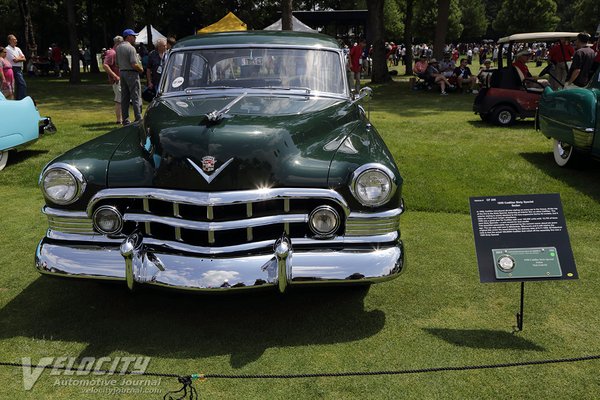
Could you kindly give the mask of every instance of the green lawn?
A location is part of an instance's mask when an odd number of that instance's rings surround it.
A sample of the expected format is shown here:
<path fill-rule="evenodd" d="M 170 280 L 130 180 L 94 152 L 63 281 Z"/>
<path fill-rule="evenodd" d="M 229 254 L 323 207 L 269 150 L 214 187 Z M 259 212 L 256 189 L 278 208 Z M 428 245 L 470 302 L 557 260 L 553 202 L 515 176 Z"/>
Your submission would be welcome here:
<path fill-rule="evenodd" d="M 533 129 L 533 121 L 523 121 L 508 129 L 485 125 L 471 111 L 473 95 L 458 94 L 442 97 L 438 93 L 411 91 L 404 77 L 389 85 L 374 87 L 375 97 L 371 104 L 371 118 L 392 151 L 406 181 L 403 190 L 408 212 L 400 219 L 407 255 L 407 271 L 397 280 L 373 286 L 368 293 L 345 289 L 242 296 L 201 296 L 146 290 L 130 294 L 124 286 L 55 279 L 40 276 L 33 268 L 34 250 L 47 225 L 39 210 L 44 203 L 36 181 L 45 163 L 73 146 L 104 133 L 113 127 L 112 92 L 102 75 L 73 88 L 61 79 L 28 79 L 29 91 L 36 99 L 41 113 L 52 116 L 59 131 L 11 158 L 0 179 L 0 361 L 16 362 L 31 356 L 33 363 L 45 356 L 151 356 L 149 371 L 166 373 L 281 374 L 391 370 L 500 363 L 600 354 L 600 296 L 600 275 L 594 251 L 600 248 L 598 221 L 600 217 L 600 163 L 591 161 L 578 170 L 557 168 L 552 159 L 551 142 Z M 600 391 L 599 360 L 577 363 L 395 376 L 277 380 L 211 380 L 195 384 L 203 399 L 325 399 L 550 398 L 595 398 Z M 512 334 L 520 291 L 517 283 L 479 284 L 468 205 L 470 196 L 522 194 L 560 192 L 581 280 L 570 282 L 542 282 L 526 284 L 524 332 Z M 21 368 L 0 368 L 0 399 L 127 398 L 161 398 L 166 391 L 180 388 L 175 379 L 161 379 L 158 395 L 83 395 L 81 387 L 57 387 L 57 377 L 45 372 L 32 391 L 23 391 Z"/>

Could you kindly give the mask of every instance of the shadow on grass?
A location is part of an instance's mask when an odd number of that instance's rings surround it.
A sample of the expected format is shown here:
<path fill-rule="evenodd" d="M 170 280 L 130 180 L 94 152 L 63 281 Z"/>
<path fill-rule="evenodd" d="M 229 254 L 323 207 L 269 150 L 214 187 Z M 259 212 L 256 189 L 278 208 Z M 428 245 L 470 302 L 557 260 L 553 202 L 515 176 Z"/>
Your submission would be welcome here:
<path fill-rule="evenodd" d="M 547 153 L 520 153 L 521 157 L 549 176 L 564 183 L 582 193 L 592 198 L 597 202 L 600 202 L 600 186 L 596 183 L 600 181 L 600 162 L 583 156 L 576 168 L 562 168 L 557 165 L 553 158 L 551 146 L 549 144 Z"/>
<path fill-rule="evenodd" d="M 48 150 L 22 150 L 20 151 L 11 151 L 9 155 L 8 163 L 11 165 L 16 165 L 28 161 L 28 159 L 36 156 L 41 154 L 45 154 L 49 152 Z"/>
<path fill-rule="evenodd" d="M 114 129 L 120 128 L 121 126 L 120 124 L 116 124 L 116 122 L 96 122 L 98 123 L 82 124 L 81 127 L 84 128 L 89 131 L 99 131 L 108 132 Z"/>
<path fill-rule="evenodd" d="M 40 339 L 87 343 L 87 347 L 79 356 L 105 356 L 115 351 L 169 358 L 198 358 L 229 355 L 231 367 L 239 368 L 260 358 L 266 349 L 273 348 L 339 343 L 358 340 L 374 335 L 384 327 L 385 315 L 381 310 L 365 311 L 363 301 L 368 290 L 361 287 L 300 290 L 280 295 L 276 292 L 246 293 L 242 295 L 221 294 L 215 295 L 197 295 L 159 290 L 146 290 L 130 293 L 124 284 L 107 284 L 40 277 L 26 288 L 0 311 L 0 339 L 21 336 Z"/>
<path fill-rule="evenodd" d="M 476 128 L 493 128 L 506 130 L 508 132 L 516 130 L 529 130 L 534 132 L 534 123 L 533 119 L 519 120 L 515 121 L 513 125 L 506 127 L 501 128 L 494 124 L 482 121 L 479 116 L 474 116 L 472 120 L 467 121 L 470 125 Z"/>
<path fill-rule="evenodd" d="M 486 349 L 496 349 L 544 351 L 544 348 L 530 341 L 505 331 L 483 330 L 453 329 L 437 328 L 428 328 L 423 329 L 430 334 L 439 338 L 451 344 L 463 347 Z"/>

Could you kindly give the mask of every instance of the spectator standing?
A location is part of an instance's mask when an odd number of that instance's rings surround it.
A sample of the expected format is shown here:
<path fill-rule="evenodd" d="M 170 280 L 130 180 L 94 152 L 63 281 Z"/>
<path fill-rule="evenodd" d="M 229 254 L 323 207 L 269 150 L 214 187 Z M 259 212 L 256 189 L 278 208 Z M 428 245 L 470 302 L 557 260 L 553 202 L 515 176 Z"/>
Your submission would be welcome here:
<path fill-rule="evenodd" d="M 129 103 L 132 103 L 134 113 L 135 121 L 140 121 L 142 116 L 141 112 L 142 102 L 141 91 L 140 76 L 144 71 L 137 53 L 133 45 L 138 34 L 131 29 L 125 29 L 123 33 L 124 42 L 116 48 L 116 55 L 120 76 L 121 100 L 122 124 L 126 125 L 130 124 L 129 115 Z"/>
<path fill-rule="evenodd" d="M 116 61 L 116 49 L 123 41 L 123 36 L 115 36 L 113 40 L 114 44 L 112 48 L 106 51 L 103 63 L 103 69 L 107 72 L 109 83 L 111 84 L 114 96 L 115 109 L 116 123 L 121 125 L 122 121 L 121 100 L 120 78 L 119 71 Z"/>
<path fill-rule="evenodd" d="M 551 76 L 549 81 L 552 89 L 556 90 L 564 85 L 567 77 L 568 68 L 566 63 L 571 61 L 574 54 L 575 50 L 568 41 L 566 38 L 562 38 L 549 49 L 548 59 L 554 66 L 554 73 L 555 79 Z"/>
<path fill-rule="evenodd" d="M 26 97 L 26 90 L 27 88 L 23 73 L 23 66 L 26 59 L 23 53 L 19 47 L 17 47 L 17 39 L 15 35 L 10 34 L 8 37 L 8 44 L 5 49 L 7 50 L 7 55 L 6 59 L 11 63 L 14 77 L 15 84 L 14 91 L 16 100 L 20 100 Z"/>
<path fill-rule="evenodd" d="M 12 99 L 14 95 L 14 78 L 12 66 L 10 62 L 6 59 L 7 53 L 6 49 L 0 46 L 0 70 L 1 86 L 1 90 L 6 99 Z"/>
<path fill-rule="evenodd" d="M 156 42 L 155 50 L 151 51 L 148 56 L 148 63 L 146 69 L 147 87 L 155 92 L 156 92 L 167 57 L 167 38 L 159 38 Z"/>
<path fill-rule="evenodd" d="M 591 36 L 586 33 L 581 33 L 577 36 L 576 45 L 576 50 L 574 54 L 571 66 L 569 70 L 567 81 L 565 85 L 575 85 L 581 87 L 586 86 L 591 76 L 592 65 L 596 55 L 590 44 Z"/>
<path fill-rule="evenodd" d="M 62 77 L 61 67 L 62 59 L 62 52 L 60 47 L 55 43 L 53 43 L 51 48 L 51 52 L 50 59 L 51 57 L 52 66 L 56 76 L 60 78 L 61 77 Z"/>
<path fill-rule="evenodd" d="M 473 50 L 469 47 L 466 54 L 467 56 L 467 63 L 470 65 L 472 62 L 473 54 Z"/>
<path fill-rule="evenodd" d="M 83 52 L 84 67 L 84 71 L 85 70 L 89 71 L 91 67 L 92 58 L 90 50 L 86 47 Z"/>
<path fill-rule="evenodd" d="M 366 39 L 362 39 L 355 45 L 354 45 L 350 51 L 349 58 L 350 56 L 350 69 L 353 75 L 354 84 L 354 88 L 357 93 L 360 89 L 361 67 L 361 60 L 363 53 L 363 51 L 366 46 Z"/>
<path fill-rule="evenodd" d="M 592 75 L 597 71 L 600 66 L 600 35 L 599 35 L 597 40 L 593 47 L 592 48 L 596 53 L 592 67 L 591 75 Z"/>

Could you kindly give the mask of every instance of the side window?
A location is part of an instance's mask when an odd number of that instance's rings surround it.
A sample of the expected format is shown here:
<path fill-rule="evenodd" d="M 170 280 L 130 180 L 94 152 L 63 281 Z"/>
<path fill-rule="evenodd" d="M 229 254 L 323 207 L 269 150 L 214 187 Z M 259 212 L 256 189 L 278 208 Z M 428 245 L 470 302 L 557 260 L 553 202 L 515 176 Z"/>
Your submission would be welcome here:
<path fill-rule="evenodd" d="M 184 54 L 182 53 L 173 53 L 169 58 L 169 67 L 167 78 L 164 84 L 165 86 L 163 91 L 167 92 L 180 91 L 184 89 L 186 85 L 184 85 L 184 72 L 183 68 Z"/>

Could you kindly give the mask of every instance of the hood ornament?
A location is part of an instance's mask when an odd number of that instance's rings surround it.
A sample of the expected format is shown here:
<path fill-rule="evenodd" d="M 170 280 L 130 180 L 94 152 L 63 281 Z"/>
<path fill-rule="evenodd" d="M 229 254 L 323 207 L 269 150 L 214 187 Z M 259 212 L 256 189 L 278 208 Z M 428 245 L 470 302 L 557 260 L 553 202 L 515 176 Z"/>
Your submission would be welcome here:
<path fill-rule="evenodd" d="M 222 108 L 221 110 L 215 110 L 205 115 L 205 121 L 209 123 L 215 123 L 219 121 L 224 118 L 225 114 L 227 114 L 233 106 L 247 95 L 247 92 L 244 92 Z"/>
<path fill-rule="evenodd" d="M 185 158 L 192 166 L 209 184 L 235 159 L 231 158 L 220 166 L 220 167 L 215 170 L 216 159 L 212 156 L 206 156 L 201 159 L 202 163 L 202 167 L 199 166 L 193 161 L 189 158 Z M 205 172 L 211 172 L 213 171 L 215 172 L 209 175 Z"/>

